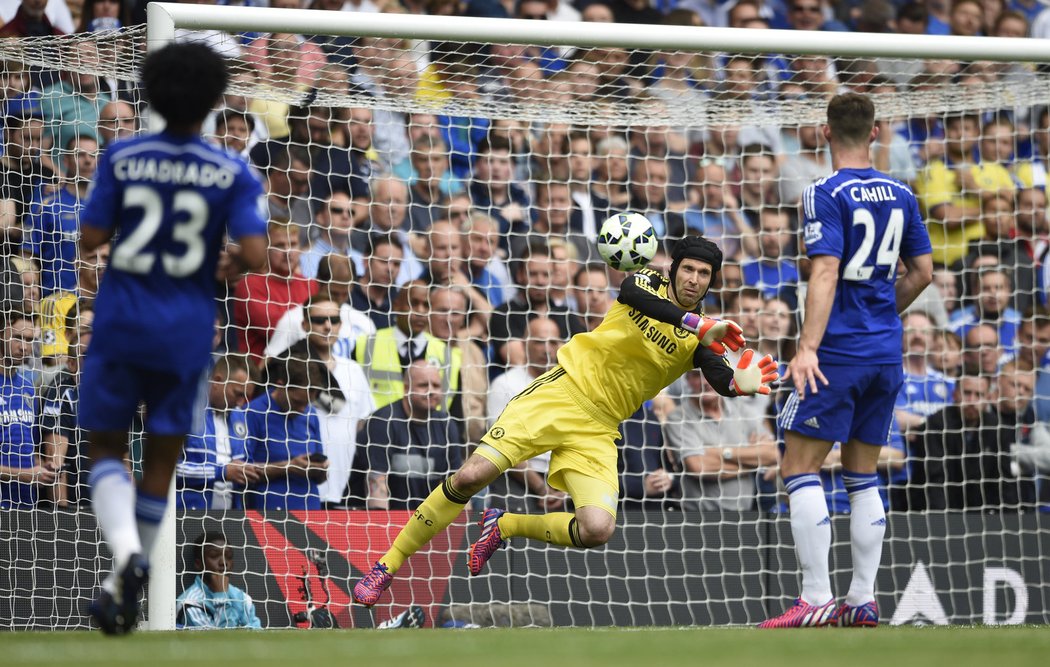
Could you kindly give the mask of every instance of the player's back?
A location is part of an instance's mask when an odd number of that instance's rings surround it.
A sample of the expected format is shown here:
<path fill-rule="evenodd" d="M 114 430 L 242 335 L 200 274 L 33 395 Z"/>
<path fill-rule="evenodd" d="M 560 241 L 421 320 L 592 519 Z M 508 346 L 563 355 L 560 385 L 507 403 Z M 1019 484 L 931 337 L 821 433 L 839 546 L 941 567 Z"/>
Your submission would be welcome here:
<path fill-rule="evenodd" d="M 95 328 L 108 334 L 94 338 L 91 351 L 136 359 L 146 366 L 169 367 L 207 361 L 216 313 L 216 267 L 228 228 L 232 239 L 247 234 L 265 234 L 265 222 L 258 208 L 263 187 L 244 160 L 205 142 L 198 136 L 178 135 L 162 132 L 115 143 L 100 159 L 96 180 L 83 215 L 83 224 L 113 229 L 111 260 L 100 288 L 95 309 Z"/>
<path fill-rule="evenodd" d="M 906 185 L 873 169 L 842 169 L 806 188 L 802 200 L 805 220 L 804 235 L 808 256 L 831 255 L 840 258 L 839 278 L 828 326 L 819 350 L 820 360 L 835 363 L 847 363 L 861 358 L 870 364 L 901 363 L 901 325 L 897 309 L 895 290 L 898 258 L 930 253 L 929 239 L 914 195 Z"/>

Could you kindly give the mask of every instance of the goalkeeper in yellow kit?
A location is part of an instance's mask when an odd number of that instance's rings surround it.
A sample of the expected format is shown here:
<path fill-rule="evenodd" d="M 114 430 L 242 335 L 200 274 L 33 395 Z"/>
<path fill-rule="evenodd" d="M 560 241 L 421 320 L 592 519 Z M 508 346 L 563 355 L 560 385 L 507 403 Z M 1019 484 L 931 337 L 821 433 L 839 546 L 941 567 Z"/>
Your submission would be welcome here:
<path fill-rule="evenodd" d="M 687 237 L 674 246 L 670 278 L 646 268 L 624 279 L 617 302 L 594 331 L 576 335 L 558 352 L 558 364 L 513 398 L 468 460 L 417 508 L 388 551 L 353 588 L 353 600 L 368 607 L 376 603 L 403 563 L 458 516 L 471 497 L 517 463 L 548 451 L 552 452 L 548 484 L 571 495 L 576 513 L 559 512 L 542 515 L 521 515 L 490 508 L 483 513 L 481 537 L 469 549 L 470 574 L 479 574 L 487 560 L 511 537 L 525 537 L 559 545 L 586 548 L 603 545 L 614 533 L 619 490 L 616 442 L 619 424 L 686 371 L 699 367 L 713 388 L 726 397 L 770 392 L 767 384 L 777 379 L 775 361 L 768 356 L 753 364 L 753 352 L 747 350 L 734 370 L 724 358 L 725 347 L 737 351 L 745 344 L 739 327 L 734 322 L 704 318 L 701 303 L 722 264 L 722 253 L 714 243 L 700 237 Z"/>

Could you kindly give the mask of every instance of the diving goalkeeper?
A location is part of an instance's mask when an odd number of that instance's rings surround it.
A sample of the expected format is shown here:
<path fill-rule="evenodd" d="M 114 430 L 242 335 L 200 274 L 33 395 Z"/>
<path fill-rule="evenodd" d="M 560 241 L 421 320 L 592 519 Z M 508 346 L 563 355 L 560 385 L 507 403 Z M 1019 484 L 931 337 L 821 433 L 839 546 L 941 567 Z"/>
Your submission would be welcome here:
<path fill-rule="evenodd" d="M 586 548 L 604 545 L 614 533 L 619 490 L 616 443 L 619 423 L 686 371 L 699 367 L 715 390 L 727 397 L 769 392 L 768 383 L 777 379 L 775 360 L 768 356 L 754 364 L 752 351 L 747 350 L 734 370 L 724 358 L 725 348 L 737 351 L 745 344 L 739 326 L 732 322 L 705 318 L 702 313 L 702 301 L 722 264 L 722 252 L 714 243 L 700 237 L 687 237 L 674 246 L 670 277 L 646 268 L 624 279 L 618 299 L 596 330 L 574 336 L 558 353 L 558 364 L 513 398 L 468 460 L 417 508 L 388 551 L 353 588 L 353 599 L 369 607 L 377 602 L 402 564 L 459 516 L 469 499 L 518 462 L 551 451 L 548 484 L 571 495 L 576 513 L 559 512 L 542 515 L 519 515 L 492 508 L 483 512 L 481 537 L 469 549 L 470 574 L 478 575 L 491 556 L 511 537 L 525 537 L 565 546 Z"/>

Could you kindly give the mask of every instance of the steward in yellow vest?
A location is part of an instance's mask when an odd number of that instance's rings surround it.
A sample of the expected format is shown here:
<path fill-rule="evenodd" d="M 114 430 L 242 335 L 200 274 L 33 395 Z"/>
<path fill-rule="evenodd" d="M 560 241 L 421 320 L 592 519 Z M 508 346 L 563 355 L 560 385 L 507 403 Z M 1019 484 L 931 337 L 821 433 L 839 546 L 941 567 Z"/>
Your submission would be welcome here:
<path fill-rule="evenodd" d="M 362 335 L 357 340 L 354 352 L 354 360 L 361 365 L 369 381 L 376 410 L 403 398 L 404 393 L 403 384 L 403 371 L 415 358 L 407 359 L 408 364 L 403 364 L 399 344 L 405 340 L 413 348 L 422 337 L 427 343 L 422 357 L 439 369 L 445 398 L 444 409 L 448 410 L 459 389 L 459 379 L 463 353 L 458 349 L 453 349 L 446 343 L 425 332 L 409 339 L 398 331 L 396 326 L 382 329 L 371 335 Z"/>
<path fill-rule="evenodd" d="M 402 288 L 395 300 L 392 310 L 397 314 L 394 326 L 378 330 L 375 334 L 366 334 L 358 337 L 354 349 L 353 358 L 362 367 L 369 381 L 376 410 L 403 398 L 403 372 L 413 361 L 424 359 L 436 366 L 440 372 L 445 399 L 444 410 L 449 410 L 460 389 L 460 369 L 462 365 L 462 353 L 426 331 L 429 321 L 429 290 L 421 282 L 413 281 Z"/>

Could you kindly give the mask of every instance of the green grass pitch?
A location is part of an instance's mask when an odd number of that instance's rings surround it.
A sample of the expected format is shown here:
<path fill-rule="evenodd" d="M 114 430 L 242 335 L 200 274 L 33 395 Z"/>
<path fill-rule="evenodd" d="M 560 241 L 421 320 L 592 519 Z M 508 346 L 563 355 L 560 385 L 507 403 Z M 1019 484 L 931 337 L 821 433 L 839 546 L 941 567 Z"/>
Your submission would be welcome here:
<path fill-rule="evenodd" d="M 873 630 L 824 629 L 759 631 L 747 628 L 597 629 L 549 629 L 266 631 L 231 631 L 136 634 L 114 639 L 89 632 L 5 633 L 0 639 L 0 664 L 13 667 L 22 665 L 68 667 L 133 665 L 143 667 L 216 667 L 325 667 L 332 665 L 351 667 L 472 667 L 661 667 L 668 665 L 751 667 L 853 667 L 864 664 L 879 667 L 1005 667 L 1042 666 L 1050 664 L 1050 627 L 977 627 L 883 627 Z"/>

